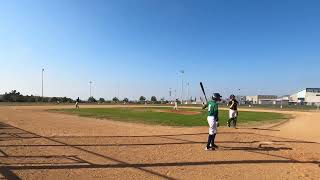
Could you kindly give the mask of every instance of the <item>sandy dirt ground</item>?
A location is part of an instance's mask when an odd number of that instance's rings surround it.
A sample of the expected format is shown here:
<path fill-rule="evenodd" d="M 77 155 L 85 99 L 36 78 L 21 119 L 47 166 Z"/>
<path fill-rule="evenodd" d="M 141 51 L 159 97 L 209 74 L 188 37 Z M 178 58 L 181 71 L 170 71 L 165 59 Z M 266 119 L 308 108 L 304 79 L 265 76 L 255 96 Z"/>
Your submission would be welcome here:
<path fill-rule="evenodd" d="M 272 124 L 253 127 L 242 127 L 238 129 L 220 128 L 216 143 L 220 146 L 219 150 L 208 152 L 203 150 L 207 139 L 207 127 L 183 128 L 145 125 L 87 118 L 46 112 L 45 109 L 72 107 L 70 106 L 50 106 L 40 107 L 34 106 L 18 107 L 12 106 L 10 107 L 0 107 L 0 178 L 5 179 L 320 179 L 320 112 L 282 112 L 293 116 L 292 120 L 278 124 Z"/>

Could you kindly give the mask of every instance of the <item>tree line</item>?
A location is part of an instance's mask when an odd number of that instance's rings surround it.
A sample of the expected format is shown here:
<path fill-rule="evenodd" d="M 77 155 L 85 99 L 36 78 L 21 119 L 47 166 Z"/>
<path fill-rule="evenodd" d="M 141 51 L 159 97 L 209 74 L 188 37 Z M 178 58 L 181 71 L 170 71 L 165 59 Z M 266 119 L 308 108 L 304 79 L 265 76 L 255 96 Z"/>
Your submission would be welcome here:
<path fill-rule="evenodd" d="M 16 90 L 12 90 L 11 92 L 7 92 L 4 94 L 0 95 L 0 102 L 39 102 L 60 103 L 74 103 L 75 101 L 74 99 L 66 97 L 45 97 L 30 95 L 24 95 L 19 92 Z M 141 104 L 148 103 L 159 104 L 166 103 L 170 102 L 164 99 L 166 98 L 162 98 L 159 100 L 155 97 L 157 96 L 152 96 L 149 101 L 146 97 L 142 96 L 139 96 L 141 97 L 137 100 L 130 100 L 127 98 L 125 98 L 121 100 L 117 97 L 112 98 L 112 100 L 106 100 L 103 98 L 96 99 L 93 97 L 89 97 L 88 100 L 82 100 L 79 102 L 86 103 L 126 103 L 124 104 L 131 103 L 139 103 Z"/>
<path fill-rule="evenodd" d="M 97 100 L 93 97 L 90 97 L 88 100 L 88 102 L 108 103 L 125 103 L 123 104 L 132 103 L 138 103 L 142 104 L 146 103 L 161 104 L 168 103 L 170 102 L 164 99 L 166 98 L 162 98 L 159 100 L 157 100 L 156 96 L 152 96 L 149 101 L 146 97 L 143 96 L 139 96 L 141 97 L 137 100 L 130 100 L 127 98 L 126 97 L 121 100 L 117 97 L 113 97 L 112 100 L 106 100 L 103 98 L 99 98 L 101 99 Z"/>
<path fill-rule="evenodd" d="M 0 95 L 0 102 L 55 102 L 55 103 L 59 102 L 64 103 L 71 103 L 76 102 L 72 99 L 67 97 L 45 97 L 30 95 L 23 95 L 19 92 L 15 90 L 12 90 L 11 92 Z"/>

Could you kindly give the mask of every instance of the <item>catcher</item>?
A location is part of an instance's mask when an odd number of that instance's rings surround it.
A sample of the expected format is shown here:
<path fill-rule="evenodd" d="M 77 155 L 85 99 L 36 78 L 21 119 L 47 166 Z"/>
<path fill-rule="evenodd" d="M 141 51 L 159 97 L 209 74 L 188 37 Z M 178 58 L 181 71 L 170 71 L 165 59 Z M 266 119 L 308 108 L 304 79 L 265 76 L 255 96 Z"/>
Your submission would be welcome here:
<path fill-rule="evenodd" d="M 211 150 L 216 150 L 214 149 L 219 147 L 216 145 L 215 144 L 215 139 L 217 131 L 219 117 L 218 116 L 218 104 L 217 102 L 221 101 L 221 97 L 223 97 L 218 93 L 214 93 L 213 98 L 212 96 L 212 101 L 210 101 L 206 104 L 202 106 L 204 110 L 207 106 L 208 108 L 208 115 L 207 119 L 209 127 L 209 131 L 208 142 L 206 148 L 204 149 L 208 151 Z"/>
<path fill-rule="evenodd" d="M 228 107 L 230 108 L 229 111 L 229 119 L 227 123 L 228 127 L 230 127 L 232 121 L 234 127 L 235 129 L 237 124 L 238 110 L 238 102 L 233 94 L 230 97 L 230 102 L 229 100 Z"/>

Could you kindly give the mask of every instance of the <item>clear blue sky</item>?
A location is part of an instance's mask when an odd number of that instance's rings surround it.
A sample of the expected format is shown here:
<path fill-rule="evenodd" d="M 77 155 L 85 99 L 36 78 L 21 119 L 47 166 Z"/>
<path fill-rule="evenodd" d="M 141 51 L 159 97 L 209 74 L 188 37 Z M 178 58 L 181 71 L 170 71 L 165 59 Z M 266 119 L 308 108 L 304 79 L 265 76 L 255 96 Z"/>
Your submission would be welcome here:
<path fill-rule="evenodd" d="M 2 0 L 0 4 L 0 58 L 1 64 L 0 93 L 14 89 L 26 94 L 41 94 L 41 68 L 45 67 L 45 96 L 65 96 L 87 98 L 89 94 L 89 80 L 94 82 L 94 96 L 109 99 L 116 95 L 119 87 L 120 97 L 136 98 L 141 95 L 147 96 L 168 97 L 168 88 L 177 89 L 179 95 L 182 88 L 178 70 L 185 69 L 185 80 L 190 82 L 190 96 L 200 95 L 199 82 L 203 81 L 210 92 L 216 91 L 228 96 L 231 93 L 248 95 L 259 94 L 289 94 L 306 87 L 320 87 L 319 73 L 320 61 L 320 0 L 270 0 L 266 1 L 248 0 L 109 0 L 52 0 L 44 1 L 18 0 Z"/>

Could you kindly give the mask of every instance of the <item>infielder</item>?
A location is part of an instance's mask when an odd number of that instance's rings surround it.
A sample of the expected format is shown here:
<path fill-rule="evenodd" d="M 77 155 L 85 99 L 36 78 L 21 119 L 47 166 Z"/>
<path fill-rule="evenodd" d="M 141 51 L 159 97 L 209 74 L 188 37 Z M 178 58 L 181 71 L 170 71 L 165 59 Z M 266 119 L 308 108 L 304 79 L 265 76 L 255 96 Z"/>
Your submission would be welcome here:
<path fill-rule="evenodd" d="M 237 124 L 238 111 L 237 106 L 238 108 L 238 102 L 233 94 L 230 96 L 230 100 L 228 104 L 229 110 L 229 119 L 227 124 L 229 128 L 230 127 L 230 123 L 233 122 L 233 125 L 235 129 Z"/>
<path fill-rule="evenodd" d="M 210 101 L 205 105 L 203 107 L 204 110 L 207 106 L 208 108 L 208 115 L 207 119 L 209 127 L 209 131 L 208 142 L 206 148 L 204 149 L 208 151 L 211 150 L 216 150 L 214 149 L 219 147 L 216 145 L 215 144 L 215 139 L 217 131 L 219 117 L 218 116 L 218 104 L 217 102 L 221 101 L 221 97 L 223 97 L 218 93 L 214 93 L 212 97 L 212 101 Z"/>
<path fill-rule="evenodd" d="M 76 100 L 76 104 L 75 105 L 76 109 L 79 109 L 80 98 L 78 97 Z"/>

